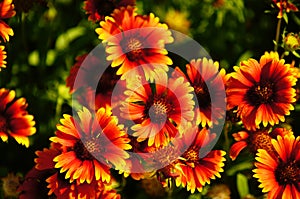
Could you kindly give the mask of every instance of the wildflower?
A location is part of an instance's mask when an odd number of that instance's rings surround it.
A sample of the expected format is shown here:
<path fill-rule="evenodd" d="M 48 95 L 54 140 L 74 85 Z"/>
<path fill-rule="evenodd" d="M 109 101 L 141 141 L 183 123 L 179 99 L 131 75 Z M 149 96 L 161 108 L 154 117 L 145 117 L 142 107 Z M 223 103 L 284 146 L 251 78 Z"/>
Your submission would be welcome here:
<path fill-rule="evenodd" d="M 140 142 L 148 140 L 148 147 L 153 145 L 157 147 L 167 145 L 171 139 L 175 137 L 178 131 L 177 126 L 184 122 L 192 121 L 194 117 L 194 111 L 193 113 L 194 103 L 191 92 L 193 89 L 188 82 L 185 81 L 183 77 L 179 78 L 168 78 L 166 73 L 162 73 L 158 76 L 154 77 L 156 83 L 150 83 L 144 80 L 145 78 L 138 77 L 128 82 L 125 93 L 128 97 L 121 108 L 123 114 L 122 117 L 135 123 L 131 128 L 134 131 L 133 136 L 137 137 L 137 141 Z"/>
<path fill-rule="evenodd" d="M 221 118 L 225 114 L 222 109 L 223 108 L 218 107 L 218 103 L 214 103 L 214 110 L 212 110 L 211 95 L 213 95 L 213 98 L 217 100 L 217 102 L 223 100 L 225 105 L 224 83 L 222 78 L 218 78 L 219 70 L 218 72 L 219 66 L 218 62 L 214 62 L 210 59 L 204 58 L 203 59 L 191 60 L 189 64 L 186 65 L 187 77 L 191 85 L 194 89 L 197 101 L 196 106 L 196 116 L 197 124 L 200 123 L 202 127 L 206 126 L 206 125 L 210 126 L 214 123 L 217 123 L 217 119 Z M 177 66 L 176 70 L 184 76 L 185 76 Z M 221 77 L 222 75 L 224 79 L 225 74 L 222 72 Z"/>
<path fill-rule="evenodd" d="M 1 68 L 6 68 L 6 66 L 7 62 L 5 61 L 6 57 L 7 57 L 6 52 L 4 49 L 4 46 L 0 46 L 0 70 L 1 72 Z"/>
<path fill-rule="evenodd" d="M 133 77 L 137 74 L 145 74 L 147 80 L 152 78 L 153 70 L 158 68 L 164 71 L 168 70 L 167 65 L 172 65 L 172 60 L 167 56 L 167 52 L 164 45 L 173 42 L 173 38 L 166 24 L 159 23 L 159 19 L 151 13 L 149 16 L 141 16 L 136 13 L 136 8 L 129 6 L 114 10 L 112 17 L 106 17 L 105 21 L 101 21 L 100 24 L 101 28 L 97 28 L 96 31 L 99 36 L 107 46 L 106 51 L 108 54 L 107 60 L 112 61 L 111 66 L 119 68 L 116 74 L 119 75 L 126 74 L 121 77 L 124 79 L 129 75 Z M 124 74 L 129 71 L 131 73 Z M 135 69 L 137 70 L 130 70 Z"/>
<path fill-rule="evenodd" d="M 186 148 L 186 143 L 189 143 L 193 137 L 192 135 L 196 133 L 196 137 L 195 137 L 193 142 L 178 160 L 175 167 L 180 171 L 181 171 L 179 176 L 175 178 L 176 184 L 178 186 L 182 185 L 182 186 L 187 188 L 187 190 L 193 193 L 197 190 L 201 192 L 205 184 L 209 184 L 211 180 L 217 177 L 221 177 L 219 172 L 223 172 L 224 163 L 225 159 L 223 156 L 225 156 L 226 152 L 219 150 L 206 151 L 205 149 L 215 137 L 215 135 L 210 133 L 206 128 L 199 130 L 197 126 L 190 126 L 185 129 L 186 133 L 183 133 L 183 137 L 181 145 L 179 144 L 173 144 L 181 148 Z"/>
<path fill-rule="evenodd" d="M 282 18 L 284 13 L 289 13 L 290 11 L 294 11 L 294 12 L 298 11 L 298 8 L 292 3 L 288 0 L 273 0 L 273 2 L 277 7 L 279 10 L 279 14 L 278 12 L 277 18 Z"/>
<path fill-rule="evenodd" d="M 261 58 L 259 62 L 253 59 L 241 62 L 240 67 L 234 67 L 235 71 L 231 74 L 229 79 L 227 82 L 227 96 L 228 108 L 231 109 L 237 107 L 238 114 L 241 118 L 246 129 L 253 130 L 260 128 L 260 123 L 266 128 L 268 124 L 272 125 L 277 124 L 281 121 L 285 121 L 285 115 L 290 115 L 290 110 L 294 110 L 293 103 L 297 100 L 295 99 L 296 93 L 293 87 L 296 83 L 297 80 L 294 76 L 289 64 L 284 64 L 284 60 L 279 58 L 278 53 L 270 52 L 272 53 L 265 53 Z"/>
<path fill-rule="evenodd" d="M 280 136 L 277 136 L 277 140 L 272 138 L 272 144 L 276 152 L 276 155 L 271 154 L 267 151 L 263 149 L 259 149 L 257 155 L 255 165 L 256 168 L 253 170 L 254 174 L 253 176 L 258 179 L 260 183 L 259 187 L 262 188 L 262 192 L 268 193 L 268 199 L 294 198 L 300 198 L 299 184 L 300 182 L 300 137 L 295 138 L 295 135 L 285 135 L 284 137 Z"/>
<path fill-rule="evenodd" d="M 234 161 L 239 154 L 244 148 L 248 148 L 249 149 L 251 153 L 255 154 L 256 153 L 258 149 L 264 149 L 270 153 L 274 153 L 274 149 L 271 143 L 271 138 L 276 138 L 278 134 L 279 135 L 283 136 L 289 134 L 293 134 L 293 132 L 284 128 L 276 128 L 271 132 L 269 133 L 267 129 L 262 130 L 252 131 L 241 131 L 237 133 L 234 133 L 233 136 L 234 138 L 237 142 L 232 145 L 230 151 L 230 158 Z"/>
<path fill-rule="evenodd" d="M 104 20 L 106 16 L 110 16 L 113 13 L 114 9 L 119 8 L 123 6 L 125 7 L 129 5 L 134 6 L 135 4 L 135 0 L 85 0 L 84 2 L 84 6 L 83 8 L 89 16 L 88 19 L 89 20 L 95 22 Z"/>
<path fill-rule="evenodd" d="M 118 124 L 117 118 L 111 115 L 110 111 L 103 108 L 99 109 L 96 114 L 92 114 L 88 109 L 84 108 L 83 111 L 78 111 L 78 118 L 75 118 L 69 115 L 64 115 L 64 119 L 61 119 L 61 124 L 57 125 L 57 131 L 55 137 L 50 138 L 54 143 L 58 143 L 62 145 L 64 149 L 62 153 L 54 158 L 55 168 L 60 168 L 61 173 L 66 171 L 66 179 L 70 178 L 71 182 L 78 179 L 81 183 L 86 182 L 89 184 L 94 180 L 101 180 L 104 182 L 110 182 L 111 177 L 109 169 L 114 166 L 118 168 L 122 167 L 125 163 L 125 159 L 129 157 L 128 153 L 124 150 L 130 149 L 129 140 L 126 133 L 122 130 L 122 126 Z"/>
<path fill-rule="evenodd" d="M 9 36 L 13 36 L 14 34 L 14 33 L 11 27 L 4 22 L 3 19 L 11 18 L 11 17 L 15 16 L 16 13 L 14 9 L 14 5 L 12 2 L 12 0 L 4 0 L 0 2 L 0 35 L 2 38 L 4 42 L 9 41 Z"/>
<path fill-rule="evenodd" d="M 25 98 L 20 98 L 15 101 L 15 91 L 6 89 L 1 87 L 0 92 L 0 137 L 4 142 L 8 140 L 8 136 L 14 138 L 18 143 L 29 147 L 29 140 L 28 136 L 32 135 L 36 132 L 36 128 L 34 127 L 35 123 L 32 115 L 29 115 L 26 109 L 28 105 L 26 102 Z"/>

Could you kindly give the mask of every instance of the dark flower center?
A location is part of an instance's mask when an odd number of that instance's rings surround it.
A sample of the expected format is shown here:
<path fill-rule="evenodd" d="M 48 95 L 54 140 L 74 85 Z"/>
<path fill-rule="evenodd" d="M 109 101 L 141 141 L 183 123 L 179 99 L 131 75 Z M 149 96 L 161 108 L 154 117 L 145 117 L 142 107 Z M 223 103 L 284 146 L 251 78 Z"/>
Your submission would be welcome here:
<path fill-rule="evenodd" d="M 167 100 L 161 97 L 155 97 L 153 101 L 149 103 L 148 108 L 147 107 L 148 112 L 147 114 L 151 120 L 152 122 L 157 123 L 165 123 L 166 119 L 167 121 L 168 114 L 171 109 L 171 104 L 166 101 Z"/>
<path fill-rule="evenodd" d="M 274 153 L 274 149 L 273 146 L 271 142 L 271 138 L 267 131 L 259 131 L 258 132 L 252 133 L 251 134 L 248 142 L 250 150 L 254 153 L 256 153 L 258 149 L 264 149 L 268 152 L 270 153 Z"/>
<path fill-rule="evenodd" d="M 97 142 L 96 138 L 91 138 L 91 139 L 84 141 L 84 145 L 83 142 L 81 140 L 77 141 L 75 145 L 74 146 L 73 150 L 75 151 L 77 158 L 83 161 L 84 160 L 91 160 L 95 159 L 93 155 L 91 154 L 94 154 L 100 151 L 100 146 L 99 142 Z"/>
<path fill-rule="evenodd" d="M 95 5 L 94 3 L 95 8 L 99 15 L 104 16 L 109 16 L 113 11 L 116 7 L 114 3 L 112 2 L 114 1 L 108 0 L 95 0 Z"/>
<path fill-rule="evenodd" d="M 193 86 L 194 88 L 195 93 L 197 97 L 198 103 L 201 109 L 202 108 L 209 108 L 211 104 L 211 100 L 209 92 L 206 84 L 204 83 L 206 82 L 202 82 L 202 83 Z"/>
<path fill-rule="evenodd" d="M 142 46 L 142 42 L 138 39 L 134 38 L 130 38 L 126 43 L 125 50 L 126 53 L 127 51 L 127 58 L 131 61 L 136 61 L 142 58 L 143 54 Z"/>
<path fill-rule="evenodd" d="M 275 171 L 275 175 L 276 179 L 280 185 L 293 184 L 298 184 L 300 181 L 300 162 L 295 160 L 284 163 L 286 162 L 280 162 Z"/>
<path fill-rule="evenodd" d="M 8 128 L 7 119 L 3 116 L 0 114 L 0 132 L 7 132 Z"/>
<path fill-rule="evenodd" d="M 255 85 L 248 90 L 246 94 L 247 100 L 248 101 L 249 101 L 251 105 L 256 106 L 263 104 L 271 103 L 274 99 L 274 87 L 273 83 L 268 82 L 266 83 L 260 83 L 262 84 Z"/>
<path fill-rule="evenodd" d="M 199 161 L 200 157 L 199 159 L 199 150 L 193 149 L 195 148 L 191 148 L 189 149 L 183 154 L 183 158 L 187 160 L 189 162 L 195 163 Z"/>

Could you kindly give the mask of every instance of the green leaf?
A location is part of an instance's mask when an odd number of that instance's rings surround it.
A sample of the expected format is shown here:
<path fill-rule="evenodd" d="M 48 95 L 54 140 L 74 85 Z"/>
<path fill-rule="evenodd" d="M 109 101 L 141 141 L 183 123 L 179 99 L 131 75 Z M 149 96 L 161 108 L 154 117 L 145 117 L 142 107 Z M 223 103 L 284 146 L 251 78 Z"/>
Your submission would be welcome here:
<path fill-rule="evenodd" d="M 286 23 L 287 25 L 288 23 L 288 17 L 285 11 L 283 14 L 283 18 Z"/>
<path fill-rule="evenodd" d="M 253 165 L 253 163 L 251 162 L 241 162 L 241 163 L 234 165 L 229 168 L 226 173 L 227 173 L 228 176 L 232 176 L 236 173 L 240 171 L 242 171 L 248 169 L 252 169 Z"/>
<path fill-rule="evenodd" d="M 245 196 L 249 194 L 248 180 L 246 176 L 240 173 L 238 173 L 237 176 L 237 189 L 240 196 L 240 198 L 244 198 Z"/>
<path fill-rule="evenodd" d="M 70 44 L 73 41 L 79 37 L 85 34 L 85 28 L 83 27 L 78 26 L 73 28 L 72 28 L 68 30 L 64 33 L 62 34 L 57 38 L 55 46 L 57 50 L 65 50 Z"/>

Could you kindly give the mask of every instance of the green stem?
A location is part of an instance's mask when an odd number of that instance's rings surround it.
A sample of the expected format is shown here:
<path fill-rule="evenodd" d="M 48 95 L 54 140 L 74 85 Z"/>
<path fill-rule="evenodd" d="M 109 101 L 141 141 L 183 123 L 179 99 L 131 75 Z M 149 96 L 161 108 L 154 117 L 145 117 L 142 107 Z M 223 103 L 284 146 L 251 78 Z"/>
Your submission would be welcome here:
<path fill-rule="evenodd" d="M 280 31 L 281 23 L 282 19 L 280 17 L 277 24 L 276 34 L 275 41 L 276 41 L 274 50 L 277 52 L 278 48 L 278 46 Z"/>

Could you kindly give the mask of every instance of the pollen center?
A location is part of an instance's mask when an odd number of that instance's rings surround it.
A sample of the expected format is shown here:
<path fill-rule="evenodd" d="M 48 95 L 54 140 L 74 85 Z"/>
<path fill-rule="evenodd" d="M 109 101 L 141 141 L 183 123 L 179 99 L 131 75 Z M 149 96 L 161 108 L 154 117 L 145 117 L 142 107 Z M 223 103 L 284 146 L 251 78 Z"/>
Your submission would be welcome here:
<path fill-rule="evenodd" d="M 168 103 L 164 100 L 154 100 L 152 105 L 149 109 L 149 111 L 148 113 L 150 118 L 152 122 L 157 123 L 165 123 L 165 122 L 167 119 L 168 114 L 170 107 Z"/>
<path fill-rule="evenodd" d="M 93 6 L 95 6 L 95 8 L 100 15 L 107 16 L 111 14 L 115 8 L 115 6 L 113 2 L 112 1 L 102 0 L 96 0 Z"/>
<path fill-rule="evenodd" d="M 83 142 L 81 140 L 77 141 L 77 142 L 74 146 L 74 150 L 76 154 L 77 158 L 78 158 L 83 161 L 84 160 L 90 160 L 95 159 L 93 155 L 92 154 L 96 153 L 94 152 L 99 152 L 100 148 L 99 144 L 100 143 L 96 142 L 95 138 L 93 138 L 91 139 L 86 141 L 85 140 L 83 145 Z"/>
<path fill-rule="evenodd" d="M 295 160 L 287 163 L 285 163 L 281 162 L 278 166 L 275 171 L 275 176 L 278 183 L 282 185 L 285 184 L 298 184 L 300 181 L 300 162 L 296 162 Z"/>
<path fill-rule="evenodd" d="M 194 88 L 195 93 L 197 97 L 198 103 L 201 109 L 202 108 L 206 108 L 210 107 L 211 101 L 211 100 L 208 89 L 205 83 L 203 83 L 205 82 L 201 83 L 201 85 L 195 85 L 193 86 Z"/>
<path fill-rule="evenodd" d="M 250 103 L 255 106 L 257 105 L 269 103 L 273 101 L 273 93 L 274 95 L 273 88 L 273 84 L 271 83 L 261 83 L 263 84 L 256 85 L 252 87 L 248 90 L 246 95 Z"/>
<path fill-rule="evenodd" d="M 271 138 L 268 133 L 269 132 L 263 131 L 259 131 L 250 135 L 249 142 L 249 146 L 250 150 L 254 153 L 256 153 L 258 149 L 264 149 L 269 152 L 271 153 L 275 151 L 274 150 L 273 146 L 271 142 Z"/>
<path fill-rule="evenodd" d="M 8 126 L 6 118 L 1 115 L 0 116 L 0 132 L 7 132 Z"/>
<path fill-rule="evenodd" d="M 139 40 L 135 38 L 131 38 L 127 41 L 126 45 L 126 49 L 125 47 L 127 54 L 127 56 L 130 61 L 134 61 L 139 60 L 142 56 L 142 42 Z"/>
<path fill-rule="evenodd" d="M 190 149 L 188 150 L 183 154 L 183 158 L 187 159 L 187 161 L 195 163 L 198 161 L 199 161 L 199 151 L 198 151 L 194 149 Z"/>

